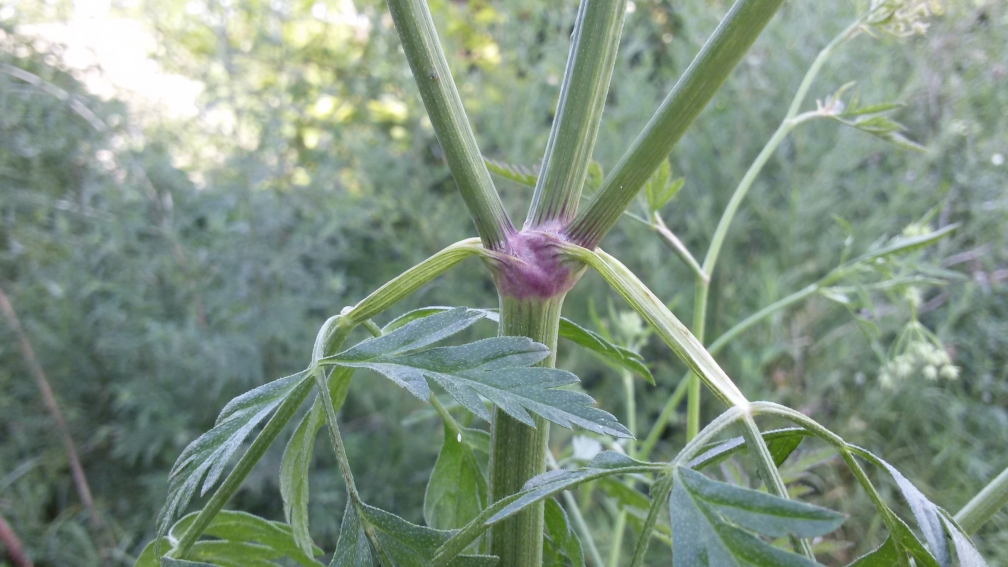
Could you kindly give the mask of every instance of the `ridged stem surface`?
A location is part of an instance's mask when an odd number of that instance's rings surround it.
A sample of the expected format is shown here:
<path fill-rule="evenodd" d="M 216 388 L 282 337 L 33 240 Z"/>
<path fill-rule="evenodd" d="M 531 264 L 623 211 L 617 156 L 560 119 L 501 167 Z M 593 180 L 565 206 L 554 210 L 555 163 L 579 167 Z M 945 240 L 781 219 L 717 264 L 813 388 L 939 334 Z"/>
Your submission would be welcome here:
<path fill-rule="evenodd" d="M 511 418 L 495 407 L 493 419 L 491 444 L 489 501 L 492 502 L 519 491 L 530 478 L 545 472 L 547 444 L 549 435 L 549 422 L 536 416 L 536 427 L 532 428 Z M 549 347 L 551 353 L 537 366 L 554 367 L 559 320 L 563 296 L 519 299 L 501 296 L 499 334 L 503 336 L 526 336 Z M 539 567 L 542 562 L 543 520 L 544 504 L 540 503 L 495 525 L 490 530 L 490 554 L 501 557 L 497 567 Z"/>

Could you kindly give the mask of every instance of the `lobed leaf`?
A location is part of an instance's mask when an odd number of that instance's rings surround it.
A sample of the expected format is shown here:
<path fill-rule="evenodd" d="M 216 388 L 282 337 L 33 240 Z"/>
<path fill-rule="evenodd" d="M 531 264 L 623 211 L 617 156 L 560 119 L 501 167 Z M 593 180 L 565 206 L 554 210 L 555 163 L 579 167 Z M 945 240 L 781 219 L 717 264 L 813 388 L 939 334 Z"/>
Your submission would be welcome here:
<path fill-rule="evenodd" d="M 291 394 L 310 380 L 310 375 L 304 371 L 267 383 L 231 400 L 221 412 L 214 427 L 196 439 L 185 448 L 169 473 L 168 497 L 158 516 L 157 524 L 159 536 L 167 531 L 172 519 L 187 506 L 201 481 L 205 477 L 200 494 L 205 494 L 217 481 L 231 458 L 254 428 L 276 409 Z"/>
<path fill-rule="evenodd" d="M 600 434 L 629 437 L 630 433 L 608 412 L 592 407 L 594 400 L 586 394 L 557 388 L 578 382 L 577 377 L 566 371 L 548 368 L 529 367 L 548 356 L 548 348 L 525 337 L 496 337 L 459 346 L 441 347 L 413 352 L 464 328 L 483 317 L 486 312 L 459 308 L 412 321 L 386 335 L 365 341 L 344 352 L 322 359 L 323 363 L 358 368 L 367 368 L 383 374 L 425 402 L 430 396 L 427 377 L 437 383 L 470 412 L 489 421 L 490 414 L 480 398 L 485 397 L 515 419 L 534 427 L 529 411 L 566 428 L 576 425 Z"/>
<path fill-rule="evenodd" d="M 808 433 L 805 429 L 794 427 L 767 431 L 762 433 L 763 437 L 774 460 L 776 466 L 780 467 L 801 442 Z M 702 448 L 703 452 L 689 462 L 687 466 L 692 469 L 699 469 L 722 462 L 736 452 L 746 450 L 744 439 L 740 437 L 735 437 L 725 441 L 709 444 Z"/>

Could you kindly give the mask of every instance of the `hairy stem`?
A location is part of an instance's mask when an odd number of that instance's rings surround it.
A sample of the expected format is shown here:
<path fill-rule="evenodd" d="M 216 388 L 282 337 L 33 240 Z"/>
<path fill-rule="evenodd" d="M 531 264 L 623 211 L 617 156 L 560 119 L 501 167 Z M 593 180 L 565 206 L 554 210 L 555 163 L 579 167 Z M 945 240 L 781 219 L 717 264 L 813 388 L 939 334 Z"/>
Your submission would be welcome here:
<path fill-rule="evenodd" d="M 390 12 L 418 88 L 446 160 L 483 243 L 488 249 L 499 250 L 505 245 L 505 238 L 515 231 L 492 181 L 479 149 L 443 52 L 426 0 L 387 0 Z"/>
<path fill-rule="evenodd" d="M 520 491 L 526 481 L 545 471 L 549 423 L 540 417 L 535 417 L 536 427 L 532 428 L 512 418 L 496 407 L 493 416 L 489 470 L 489 504 Z M 503 336 L 526 336 L 549 347 L 550 355 L 538 364 L 543 367 L 554 367 L 560 314 L 563 295 L 550 298 L 517 299 L 501 295 L 499 333 Z M 499 567 L 540 567 L 542 560 L 543 525 L 544 508 L 541 502 L 517 514 L 493 525 L 490 530 L 489 544 L 490 554 L 500 557 Z"/>

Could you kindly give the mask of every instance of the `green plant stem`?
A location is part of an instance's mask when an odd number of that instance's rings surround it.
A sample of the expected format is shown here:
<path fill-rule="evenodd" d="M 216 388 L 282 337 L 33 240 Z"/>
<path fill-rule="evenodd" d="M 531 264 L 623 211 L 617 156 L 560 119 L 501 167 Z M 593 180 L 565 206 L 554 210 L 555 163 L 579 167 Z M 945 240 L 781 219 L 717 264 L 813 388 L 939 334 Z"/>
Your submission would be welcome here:
<path fill-rule="evenodd" d="M 768 492 L 782 498 L 789 498 L 786 486 L 777 469 L 773 458 L 751 414 L 746 414 L 742 422 L 742 434 L 746 444 L 750 451 L 756 458 L 757 466 Z M 807 541 L 792 536 L 791 541 L 795 551 L 801 553 L 813 561 L 814 555 Z"/>
<path fill-rule="evenodd" d="M 525 225 L 527 229 L 555 222 L 566 225 L 574 216 L 588 170 L 613 70 L 623 25 L 626 0 L 595 0 L 581 2 L 577 17 L 556 113 Z"/>
<path fill-rule="evenodd" d="M 588 207 L 577 216 L 567 231 L 573 241 L 591 250 L 596 247 L 653 172 L 668 154 L 729 75 L 781 4 L 783 0 L 738 0 L 732 7 L 647 125 L 594 195 Z"/>
<path fill-rule="evenodd" d="M 720 336 L 708 346 L 708 350 L 714 355 L 731 341 L 757 323 L 775 313 L 802 301 L 821 290 L 821 282 L 817 282 L 787 296 L 761 309 L 735 325 Z"/>
<path fill-rule="evenodd" d="M 976 531 L 997 512 L 1008 503 L 1008 468 L 1006 468 L 955 515 L 954 519 L 968 534 Z"/>
<path fill-rule="evenodd" d="M 669 398 L 661 413 L 638 450 L 637 458 L 644 460 L 648 459 L 661 434 L 679 403 L 680 403 L 687 392 L 689 383 L 688 378 L 692 372 L 688 372 L 680 381 L 673 393 Z"/>
<path fill-rule="evenodd" d="M 330 393 L 329 388 L 324 378 L 324 372 L 318 368 L 314 373 L 315 381 L 323 407 L 332 444 L 337 457 L 337 461 L 350 499 L 356 505 L 360 504 L 361 500 L 355 484 L 346 453 L 339 430 L 336 415 L 336 411 Z"/>
<path fill-rule="evenodd" d="M 566 490 L 561 493 L 567 507 L 567 511 L 571 518 L 575 528 L 579 533 L 582 544 L 587 548 L 589 558 L 595 567 L 605 567 L 604 562 L 585 519 L 575 498 L 570 490 Z M 547 459 L 550 470 L 558 470 L 559 466 L 552 454 L 553 453 L 547 452 Z"/>
<path fill-rule="evenodd" d="M 678 256 L 690 269 L 693 272 L 695 279 L 707 282 L 709 282 L 709 277 L 703 270 L 699 263 L 678 237 L 666 226 L 660 215 L 657 212 L 653 215 L 651 224 L 645 223 L 657 233 L 664 244 Z M 634 218 L 638 217 L 630 215 Z"/>
<path fill-rule="evenodd" d="M 492 250 L 499 250 L 504 247 L 507 236 L 515 231 L 503 206 L 478 147 L 442 49 L 426 0 L 387 0 L 391 15 L 432 125 L 453 176 L 485 247 Z"/>
<path fill-rule="evenodd" d="M 536 427 L 530 427 L 514 419 L 495 407 L 493 415 L 489 469 L 489 493 L 488 502 L 492 503 L 518 492 L 529 479 L 545 471 L 549 423 L 540 417 L 535 418 Z M 525 336 L 550 348 L 550 354 L 538 366 L 554 368 L 560 313 L 563 300 L 562 296 L 544 299 L 518 299 L 501 295 L 499 329 L 500 336 Z M 498 567 L 540 567 L 542 560 L 543 522 L 544 507 L 541 502 L 492 526 L 489 533 L 489 551 L 500 558 Z"/>
<path fill-rule="evenodd" d="M 687 441 L 692 440 L 700 430 L 700 400 L 701 394 L 699 377 L 695 372 L 691 372 L 688 379 L 687 410 L 687 424 L 686 437 Z M 706 315 L 710 284 L 708 280 L 696 279 L 695 284 L 695 290 L 692 334 L 702 343 L 704 339 Z"/>

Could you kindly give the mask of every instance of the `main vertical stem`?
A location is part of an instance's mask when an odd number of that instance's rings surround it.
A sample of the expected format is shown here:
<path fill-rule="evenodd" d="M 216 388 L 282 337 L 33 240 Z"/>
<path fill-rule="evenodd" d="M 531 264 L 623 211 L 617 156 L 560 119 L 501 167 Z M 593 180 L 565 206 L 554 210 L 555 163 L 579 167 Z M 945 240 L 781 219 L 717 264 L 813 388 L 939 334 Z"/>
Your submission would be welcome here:
<path fill-rule="evenodd" d="M 495 407 L 493 418 L 491 443 L 489 500 L 492 502 L 519 491 L 527 480 L 545 472 L 549 422 L 535 416 L 536 427 L 532 428 L 511 418 Z M 551 368 L 555 366 L 555 353 L 561 307 L 564 295 L 550 298 L 517 299 L 501 295 L 499 333 L 503 336 L 526 336 L 549 347 L 551 354 L 537 365 Z M 499 567 L 539 567 L 542 562 L 543 518 L 543 504 L 539 503 L 512 517 L 496 524 L 490 529 L 489 553 L 500 557 Z"/>

